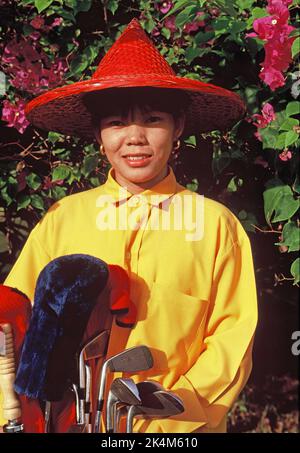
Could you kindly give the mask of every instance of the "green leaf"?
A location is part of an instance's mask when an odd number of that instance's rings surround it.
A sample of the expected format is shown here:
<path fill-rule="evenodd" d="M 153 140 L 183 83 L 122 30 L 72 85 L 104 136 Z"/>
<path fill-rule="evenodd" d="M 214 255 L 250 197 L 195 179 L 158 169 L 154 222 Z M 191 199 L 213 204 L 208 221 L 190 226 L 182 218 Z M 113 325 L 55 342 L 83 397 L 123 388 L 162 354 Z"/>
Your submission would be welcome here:
<path fill-rule="evenodd" d="M 239 219 L 241 220 L 245 220 L 247 217 L 247 212 L 245 210 L 241 210 L 238 214 Z"/>
<path fill-rule="evenodd" d="M 248 19 L 247 24 L 247 28 L 251 30 L 254 20 L 260 18 L 265 17 L 267 16 L 267 12 L 265 8 L 255 7 L 252 11 L 252 16 Z"/>
<path fill-rule="evenodd" d="M 299 125 L 299 121 L 297 119 L 288 117 L 289 118 L 284 121 L 280 127 L 279 130 L 283 130 L 288 131 L 293 130 L 293 127 Z"/>
<path fill-rule="evenodd" d="M 35 194 L 31 196 L 31 205 L 37 209 L 44 210 L 44 202 L 41 196 L 36 194 Z"/>
<path fill-rule="evenodd" d="M 297 37 L 294 41 L 292 45 L 292 58 L 294 58 L 299 54 L 300 50 L 300 37 Z"/>
<path fill-rule="evenodd" d="M 188 183 L 186 186 L 188 190 L 195 192 L 199 189 L 198 188 L 199 184 L 197 179 L 193 179 L 192 182 L 193 183 Z"/>
<path fill-rule="evenodd" d="M 188 137 L 183 141 L 187 144 L 191 145 L 195 147 L 196 145 L 196 137 L 193 135 Z"/>
<path fill-rule="evenodd" d="M 299 194 L 300 194 L 300 179 L 298 174 L 297 174 L 294 182 L 292 188 L 293 186 L 293 190 Z"/>
<path fill-rule="evenodd" d="M 299 201 L 294 199 L 292 190 L 291 190 L 290 186 L 277 183 L 279 185 L 271 186 L 263 192 L 265 217 L 268 224 L 271 225 L 271 222 L 275 223 L 280 221 L 287 220 L 293 216 L 297 212 L 299 208 Z M 273 181 L 279 181 L 277 180 L 270 180 L 269 184 Z M 274 216 L 272 220 L 271 219 L 274 213 Z"/>
<path fill-rule="evenodd" d="M 38 12 L 39 13 L 40 13 L 47 8 L 52 4 L 54 0 L 34 0 L 35 7 L 37 8 Z"/>
<path fill-rule="evenodd" d="M 188 64 L 190 64 L 194 59 L 200 55 L 201 51 L 201 49 L 197 47 L 189 47 L 186 52 L 185 57 Z"/>
<path fill-rule="evenodd" d="M 164 20 L 169 16 L 173 14 L 177 11 L 186 6 L 190 4 L 190 0 L 178 0 L 175 4 L 173 8 L 171 8 L 166 15 L 165 14 L 161 20 Z"/>
<path fill-rule="evenodd" d="M 292 264 L 290 270 L 290 271 L 294 278 L 295 279 L 293 285 L 295 285 L 299 283 L 300 279 L 300 258 L 297 258 Z"/>
<path fill-rule="evenodd" d="M 199 45 L 200 44 L 205 43 L 212 39 L 215 35 L 214 31 L 210 31 L 206 32 L 201 31 L 197 33 L 194 38 L 195 44 Z"/>
<path fill-rule="evenodd" d="M 286 133 L 285 144 L 285 148 L 286 148 L 296 142 L 298 138 L 298 134 L 294 131 L 289 131 Z"/>
<path fill-rule="evenodd" d="M 245 212 L 247 211 L 243 210 L 239 212 L 238 216 L 240 220 L 242 225 L 246 231 L 250 232 L 254 232 L 256 231 L 254 225 L 256 225 L 258 223 L 257 219 L 254 214 L 250 212 Z"/>
<path fill-rule="evenodd" d="M 18 204 L 17 209 L 18 212 L 21 209 L 25 208 L 29 205 L 30 205 L 31 200 L 29 195 L 25 195 L 23 194 L 19 196 L 17 200 Z"/>
<path fill-rule="evenodd" d="M 212 21 L 212 25 L 215 32 L 215 36 L 219 36 L 224 34 L 228 34 L 230 31 L 230 30 L 232 23 L 232 18 L 222 16 Z"/>
<path fill-rule="evenodd" d="M 67 190 L 66 188 L 58 186 L 56 186 L 51 189 L 51 193 L 54 200 L 57 201 L 61 199 L 66 196 Z"/>
<path fill-rule="evenodd" d="M 284 245 L 289 247 L 289 252 L 295 252 L 299 250 L 300 248 L 300 229 L 297 225 L 297 223 L 293 221 L 288 221 L 284 226 L 282 233 L 283 238 L 281 242 L 275 243 L 275 245 Z"/>
<path fill-rule="evenodd" d="M 148 33 L 150 34 L 154 28 L 155 28 L 156 24 L 152 18 L 150 16 L 145 22 L 144 20 L 143 27 L 147 32 Z"/>
<path fill-rule="evenodd" d="M 55 167 L 52 173 L 52 181 L 61 180 L 63 180 L 69 177 L 71 172 L 71 168 L 66 165 L 60 165 L 56 167 Z"/>
<path fill-rule="evenodd" d="M 114 14 L 118 8 L 120 2 L 117 0 L 108 0 L 107 5 L 108 10 L 111 11 L 113 15 L 114 15 Z"/>
<path fill-rule="evenodd" d="M 163 27 L 160 32 L 161 32 L 161 35 L 165 37 L 167 39 L 169 39 L 171 35 L 171 31 L 168 28 L 164 27 Z"/>
<path fill-rule="evenodd" d="M 182 11 L 177 15 L 175 20 L 175 24 L 178 28 L 182 28 L 185 24 L 193 20 L 197 11 L 197 6 L 193 5 L 189 5 Z"/>
<path fill-rule="evenodd" d="M 26 180 L 28 184 L 28 186 L 34 190 L 36 190 L 40 187 L 42 182 L 40 177 L 37 175 L 33 173 L 29 174 L 31 175 L 26 176 Z"/>
<path fill-rule="evenodd" d="M 69 7 L 73 10 L 75 17 L 78 13 L 79 12 L 86 12 L 90 10 L 92 4 L 92 0 L 64 0 L 65 5 Z"/>
<path fill-rule="evenodd" d="M 293 102 L 289 102 L 286 108 L 285 112 L 287 117 L 294 115 L 299 115 L 300 113 L 300 103 L 297 101 L 291 101 Z"/>
<path fill-rule="evenodd" d="M 278 139 L 278 132 L 277 130 L 270 127 L 265 127 L 267 128 L 263 128 L 259 129 L 259 133 L 260 133 L 262 139 L 263 149 L 269 148 L 272 149 L 276 148 L 276 144 Z"/>
<path fill-rule="evenodd" d="M 62 141 L 64 138 L 65 137 L 61 134 L 54 132 L 53 133 L 52 131 L 48 133 L 48 140 L 53 144 L 57 142 L 58 141 Z"/>
<path fill-rule="evenodd" d="M 7 87 L 6 76 L 4 72 L 0 71 L 0 96 L 4 96 L 6 92 Z"/>
<path fill-rule="evenodd" d="M 96 169 L 99 161 L 98 153 L 97 155 L 91 156 L 87 156 L 84 158 L 82 172 L 84 176 L 88 176 L 90 173 Z"/>
<path fill-rule="evenodd" d="M 277 140 L 274 146 L 274 149 L 277 149 L 281 150 L 285 148 L 286 134 L 286 132 L 282 133 L 277 137 Z"/>
<path fill-rule="evenodd" d="M 243 180 L 234 176 L 230 181 L 227 187 L 228 192 L 235 192 L 239 189 L 237 188 L 243 185 Z"/>

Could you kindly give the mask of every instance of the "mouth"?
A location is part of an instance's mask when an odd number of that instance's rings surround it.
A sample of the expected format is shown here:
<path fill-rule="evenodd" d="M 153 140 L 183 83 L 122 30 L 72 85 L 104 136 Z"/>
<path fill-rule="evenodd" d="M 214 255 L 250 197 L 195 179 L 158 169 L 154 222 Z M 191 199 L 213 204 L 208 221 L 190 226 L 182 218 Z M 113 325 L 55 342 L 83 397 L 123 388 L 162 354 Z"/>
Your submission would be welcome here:
<path fill-rule="evenodd" d="M 125 160 L 129 166 L 134 167 L 146 166 L 150 161 L 152 157 L 152 155 L 145 153 L 140 153 L 135 154 L 128 154 L 124 156 L 122 156 Z"/>
<path fill-rule="evenodd" d="M 129 160 L 140 160 L 145 159 L 151 157 L 151 154 L 145 153 L 137 153 L 135 154 L 127 154 L 121 157 L 128 159 Z"/>

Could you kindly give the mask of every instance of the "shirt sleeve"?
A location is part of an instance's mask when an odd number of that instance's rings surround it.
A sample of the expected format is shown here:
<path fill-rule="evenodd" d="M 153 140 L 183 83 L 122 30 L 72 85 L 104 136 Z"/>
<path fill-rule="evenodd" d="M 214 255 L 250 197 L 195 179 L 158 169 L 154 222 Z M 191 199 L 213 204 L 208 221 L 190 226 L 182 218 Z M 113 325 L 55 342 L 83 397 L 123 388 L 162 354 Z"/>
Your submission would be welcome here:
<path fill-rule="evenodd" d="M 219 432 L 219 427 L 223 426 L 221 433 L 226 425 L 226 415 L 248 380 L 252 367 L 252 350 L 254 334 L 257 322 L 257 295 L 250 241 L 245 231 L 238 243 L 233 243 L 230 249 L 216 258 L 211 292 L 210 309 L 208 315 L 202 351 L 195 363 L 186 374 L 181 376 L 170 390 L 175 392 L 184 402 L 185 412 L 169 419 L 153 421 L 143 428 L 148 432 L 191 432 L 202 427 L 204 432 Z"/>
<path fill-rule="evenodd" d="M 49 214 L 46 214 L 42 220 L 33 228 L 20 254 L 5 281 L 4 282 L 5 285 L 16 288 L 26 294 L 33 304 L 35 287 L 37 279 L 41 271 L 52 259 L 47 248 L 47 237 L 51 235 L 49 221 Z"/>

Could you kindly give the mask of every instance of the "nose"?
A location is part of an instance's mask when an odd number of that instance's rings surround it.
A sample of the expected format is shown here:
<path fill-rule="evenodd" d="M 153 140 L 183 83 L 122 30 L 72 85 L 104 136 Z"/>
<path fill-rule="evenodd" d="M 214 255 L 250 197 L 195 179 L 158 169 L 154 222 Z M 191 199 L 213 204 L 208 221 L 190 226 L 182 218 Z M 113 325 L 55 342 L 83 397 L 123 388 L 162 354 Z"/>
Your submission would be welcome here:
<path fill-rule="evenodd" d="M 144 129 L 143 127 L 135 123 L 132 123 L 129 127 L 128 125 L 127 144 L 128 146 L 133 145 L 143 145 L 147 144 L 147 142 Z"/>

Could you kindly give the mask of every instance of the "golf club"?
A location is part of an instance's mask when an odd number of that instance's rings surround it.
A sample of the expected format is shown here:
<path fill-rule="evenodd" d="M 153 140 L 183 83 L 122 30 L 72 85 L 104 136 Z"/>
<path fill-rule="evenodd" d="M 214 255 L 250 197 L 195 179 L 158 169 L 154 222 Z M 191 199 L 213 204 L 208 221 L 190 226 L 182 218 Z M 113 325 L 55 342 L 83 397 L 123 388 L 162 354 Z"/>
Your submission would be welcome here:
<path fill-rule="evenodd" d="M 126 405 L 132 405 L 141 404 L 141 400 L 138 389 L 136 385 L 132 379 L 120 378 L 116 378 L 112 383 L 108 394 L 106 412 L 106 433 L 113 433 L 114 423 L 114 406 L 116 402 L 119 402 Z"/>
<path fill-rule="evenodd" d="M 139 416 L 143 418 L 167 418 L 171 416 L 176 415 L 183 412 L 184 408 L 182 400 L 176 395 L 172 392 L 164 391 L 165 390 L 160 390 L 154 393 L 145 395 L 141 406 L 133 405 L 128 408 L 127 414 L 126 433 L 133 433 L 133 421 L 134 417 Z"/>
<path fill-rule="evenodd" d="M 151 380 L 145 380 L 147 381 L 143 381 L 136 384 L 139 394 L 142 399 L 145 398 L 145 394 L 153 393 L 160 390 L 164 390 L 164 387 L 159 383 L 155 381 Z M 122 407 L 126 406 L 126 404 L 122 404 L 121 401 L 117 400 L 113 405 L 112 409 L 113 419 L 113 432 L 118 432 L 119 423 L 120 421 L 121 411 Z M 124 415 L 128 414 L 127 413 L 127 409 L 125 412 L 124 410 Z"/>
<path fill-rule="evenodd" d="M 85 419 L 85 414 L 90 412 L 86 408 L 90 400 L 89 396 L 90 392 L 90 384 L 91 380 L 89 379 L 88 386 L 88 390 L 87 392 L 86 379 L 86 375 L 85 370 L 87 369 L 85 366 L 85 361 L 86 361 L 102 357 L 106 354 L 109 336 L 109 329 L 97 334 L 97 335 L 86 343 L 81 349 L 79 356 L 79 387 L 78 391 L 79 397 L 79 423 L 84 423 Z M 88 373 L 90 373 L 90 368 L 88 366 Z M 90 378 L 90 374 L 88 377 Z"/>
<path fill-rule="evenodd" d="M 153 366 L 153 357 L 148 347 L 141 345 L 143 346 L 137 346 L 123 351 L 105 361 L 101 370 L 99 392 L 98 390 L 97 408 L 94 426 L 94 432 L 99 432 L 100 428 L 101 414 L 103 409 L 105 388 L 108 372 L 133 372 L 147 370 Z"/>

